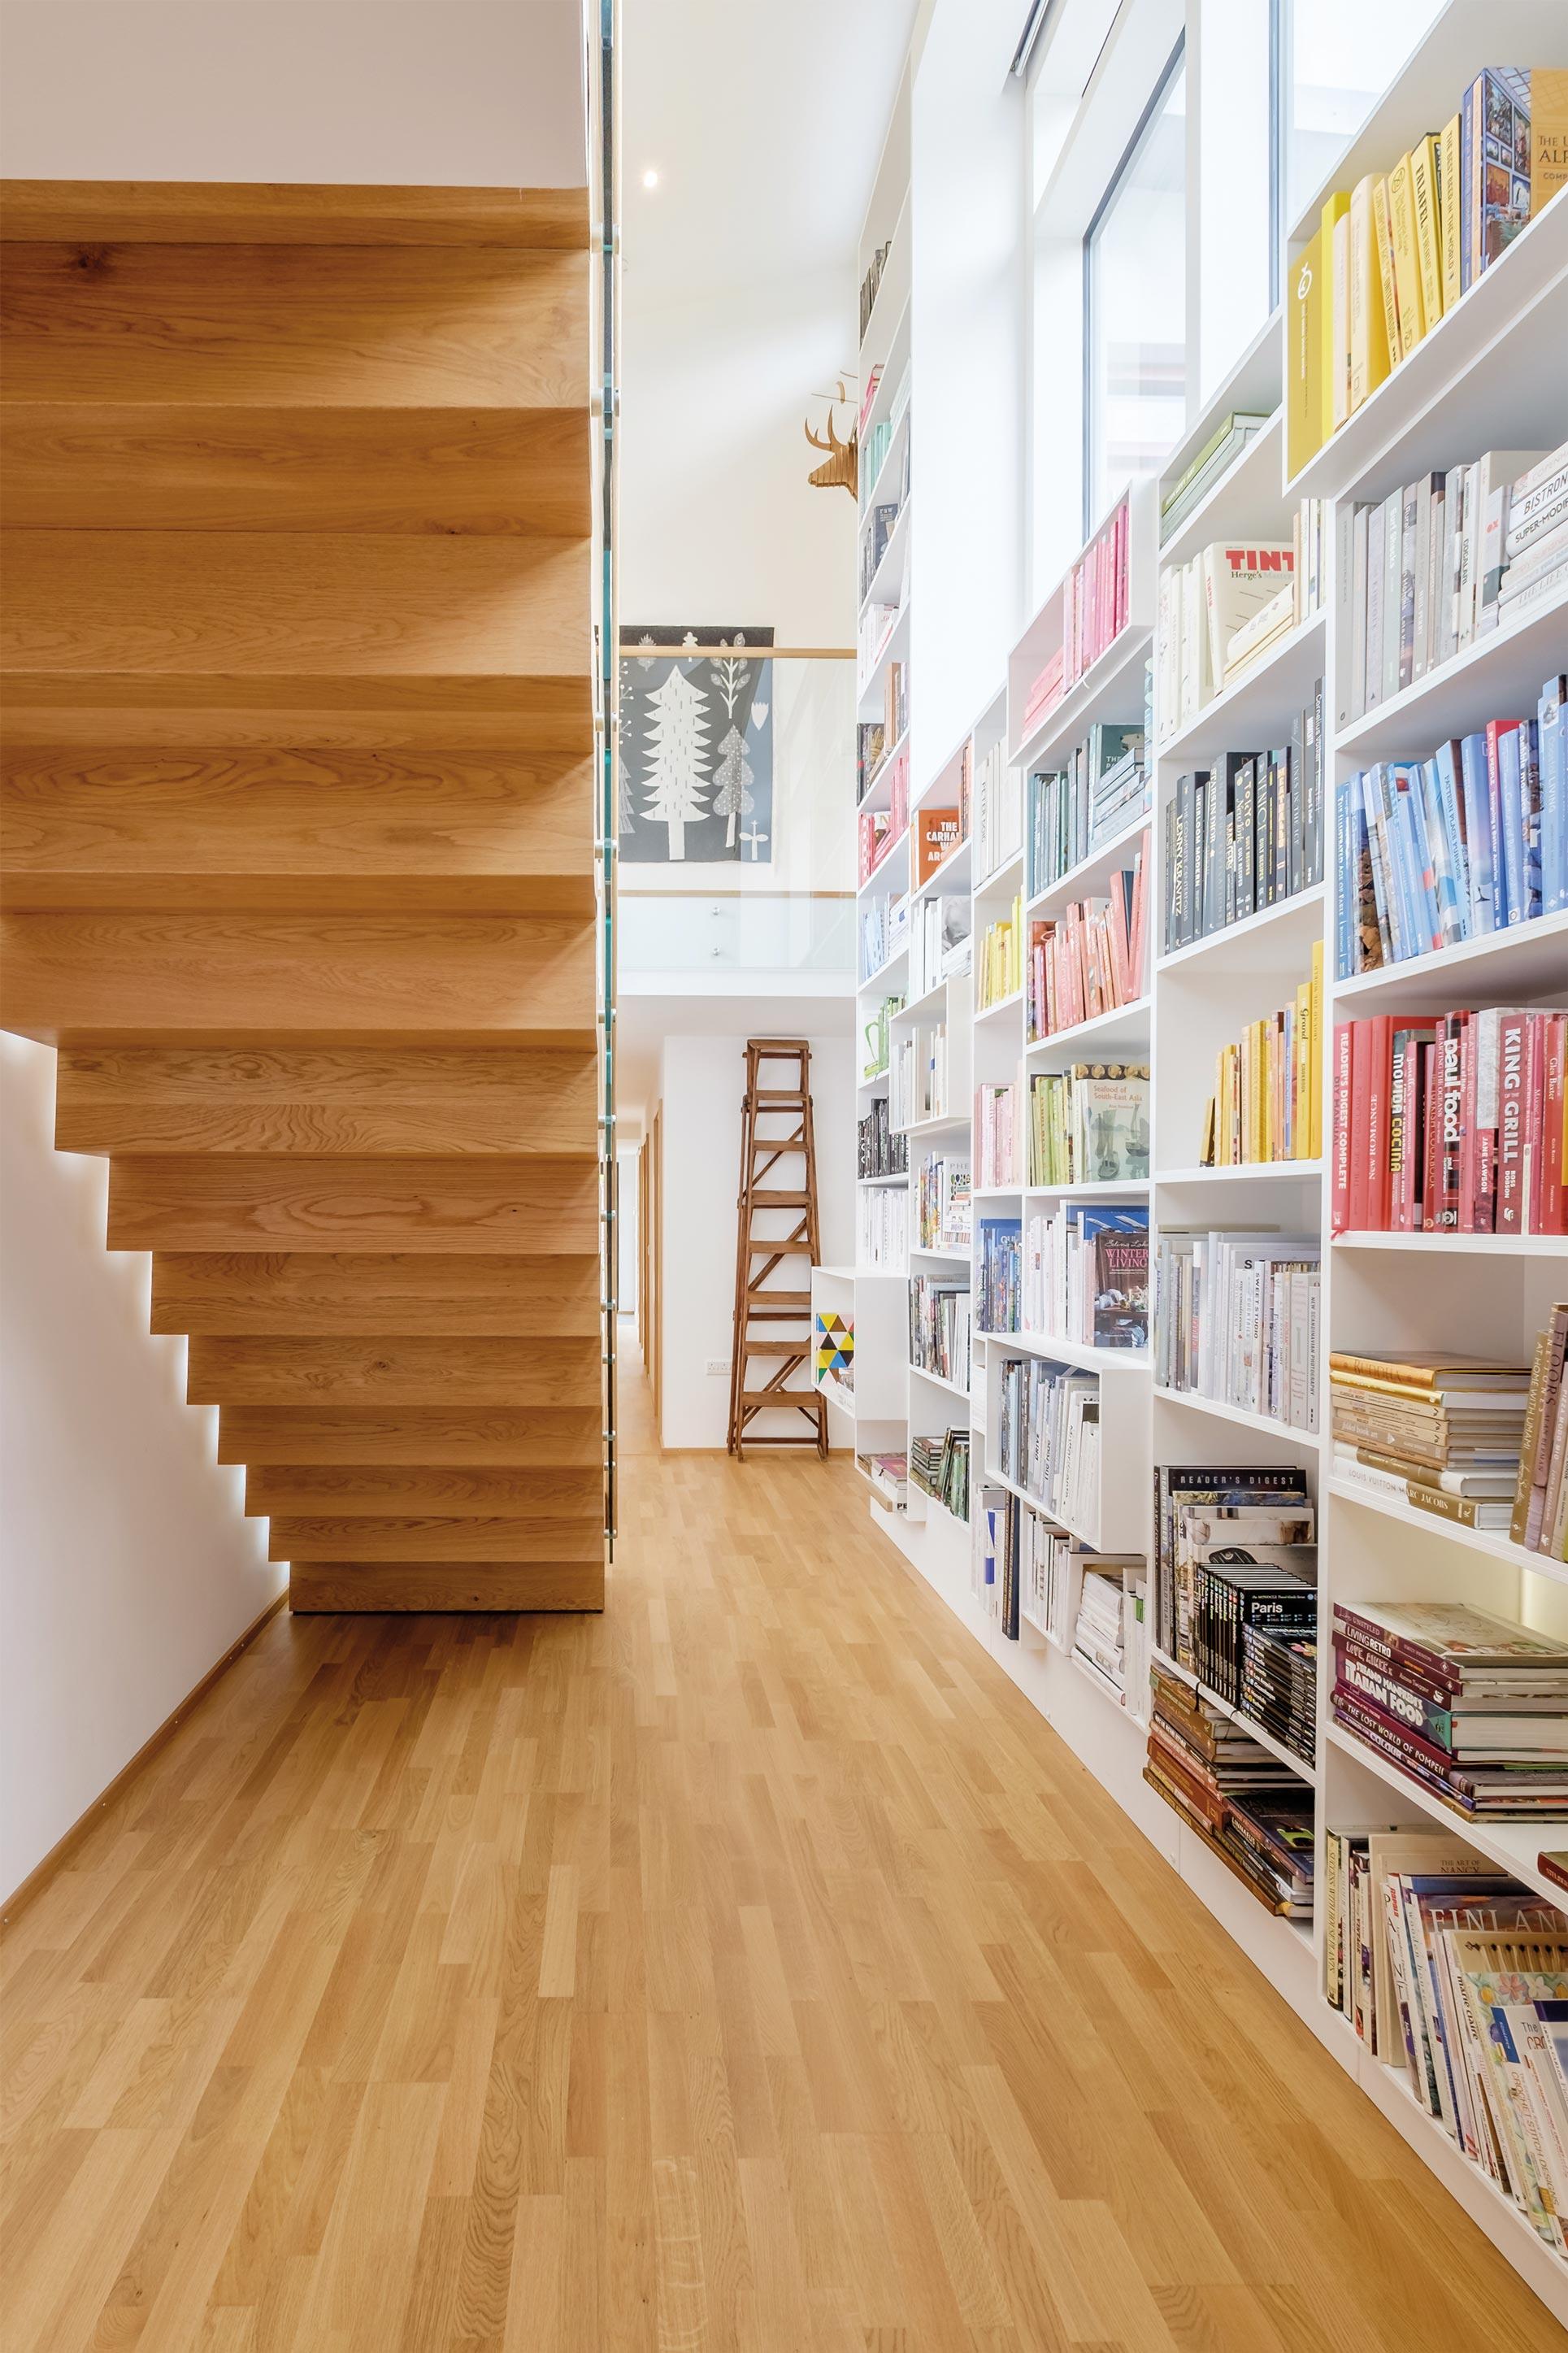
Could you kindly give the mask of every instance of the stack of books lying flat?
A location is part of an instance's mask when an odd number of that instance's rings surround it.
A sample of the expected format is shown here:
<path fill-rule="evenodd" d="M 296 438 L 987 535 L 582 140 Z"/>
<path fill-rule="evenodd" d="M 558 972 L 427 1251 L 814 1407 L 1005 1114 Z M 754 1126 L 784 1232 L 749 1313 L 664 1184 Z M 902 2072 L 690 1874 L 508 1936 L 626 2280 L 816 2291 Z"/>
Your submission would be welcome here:
<path fill-rule="evenodd" d="M 1335 1721 L 1456 1812 L 1477 1820 L 1522 1818 L 1568 1820 L 1568 1642 L 1463 1604 L 1418 1601 L 1399 1604 L 1359 1602 L 1334 1604 L 1332 1710 Z"/>
<path fill-rule="evenodd" d="M 1336 1352 L 1330 1356 L 1335 1474 L 1460 1525 L 1506 1535 L 1511 1524 L 1531 1381 L 1530 1368 L 1438 1351 L 1399 1358 Z"/>
<path fill-rule="evenodd" d="M 1312 1789 L 1230 1718 L 1158 1665 L 1151 1673 L 1152 1708 L 1143 1778 L 1267 1909 L 1279 1915 L 1308 1919 L 1312 1913 L 1313 1801 Z"/>

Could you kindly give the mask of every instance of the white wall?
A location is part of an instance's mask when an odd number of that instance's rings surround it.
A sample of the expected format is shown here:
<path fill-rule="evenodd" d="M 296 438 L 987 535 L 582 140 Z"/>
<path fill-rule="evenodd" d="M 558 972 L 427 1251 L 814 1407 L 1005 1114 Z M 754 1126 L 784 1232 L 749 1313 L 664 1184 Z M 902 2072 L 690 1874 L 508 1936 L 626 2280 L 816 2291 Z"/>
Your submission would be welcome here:
<path fill-rule="evenodd" d="M 0 1380 L 0 1470 L 5 1492 L 5 1541 L 0 1552 L 0 1894 L 21 1882 L 280 1589 L 288 1571 L 266 1559 L 266 1522 L 243 1518 L 243 1474 L 215 1463 L 216 1412 L 184 1406 L 185 1342 L 148 1335 L 150 1259 L 104 1250 L 108 1162 L 53 1151 L 54 1051 L 6 1036 L 0 1039 L 6 1116 L 0 1125 L 0 1208 L 6 1241 Z"/>
<path fill-rule="evenodd" d="M 664 1041 L 661 1081 L 664 1156 L 662 1208 L 663 1395 L 662 1442 L 667 1448 L 722 1449 L 726 1442 L 733 1323 L 737 1198 L 744 1068 L 743 1039 L 733 1036 L 670 1036 Z M 810 1038 L 822 1261 L 843 1264 L 853 1259 L 854 1079 L 852 1039 L 839 1035 Z"/>
<path fill-rule="evenodd" d="M 934 774 L 1005 682 L 1006 654 L 1024 625 L 1024 351 L 1025 108 L 1022 86 L 1007 73 L 1024 13 L 1017 0 L 936 0 L 916 66 L 911 101 L 912 349 L 911 441 L 911 782 L 918 788 Z"/>
<path fill-rule="evenodd" d="M 583 185 L 585 174 L 584 0 L 5 0 L 0 9 L 0 147 L 10 176 L 487 186 Z"/>

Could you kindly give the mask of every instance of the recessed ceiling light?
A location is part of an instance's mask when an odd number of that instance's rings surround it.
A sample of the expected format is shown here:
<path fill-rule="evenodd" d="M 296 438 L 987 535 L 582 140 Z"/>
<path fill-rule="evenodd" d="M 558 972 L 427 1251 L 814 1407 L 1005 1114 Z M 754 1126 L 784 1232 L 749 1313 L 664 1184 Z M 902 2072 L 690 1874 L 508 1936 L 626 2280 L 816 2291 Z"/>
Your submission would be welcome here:
<path fill-rule="evenodd" d="M 650 167 L 642 175 L 644 187 L 650 190 L 655 188 L 658 185 L 659 176 L 658 170 Z"/>

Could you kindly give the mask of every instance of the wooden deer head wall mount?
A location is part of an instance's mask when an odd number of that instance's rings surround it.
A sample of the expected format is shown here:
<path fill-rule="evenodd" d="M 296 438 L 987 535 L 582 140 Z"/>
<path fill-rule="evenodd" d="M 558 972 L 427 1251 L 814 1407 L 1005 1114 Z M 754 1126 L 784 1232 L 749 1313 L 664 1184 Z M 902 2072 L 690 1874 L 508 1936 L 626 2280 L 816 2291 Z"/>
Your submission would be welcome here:
<path fill-rule="evenodd" d="M 824 462 L 810 471 L 808 481 L 816 487 L 844 487 L 854 499 L 858 499 L 858 448 L 857 429 L 853 427 L 847 440 L 839 440 L 834 426 L 834 407 L 848 399 L 845 381 L 840 378 L 834 396 L 819 396 L 828 402 L 826 420 L 827 435 L 826 440 L 814 431 L 808 420 L 804 427 L 806 439 L 813 448 L 828 453 Z"/>

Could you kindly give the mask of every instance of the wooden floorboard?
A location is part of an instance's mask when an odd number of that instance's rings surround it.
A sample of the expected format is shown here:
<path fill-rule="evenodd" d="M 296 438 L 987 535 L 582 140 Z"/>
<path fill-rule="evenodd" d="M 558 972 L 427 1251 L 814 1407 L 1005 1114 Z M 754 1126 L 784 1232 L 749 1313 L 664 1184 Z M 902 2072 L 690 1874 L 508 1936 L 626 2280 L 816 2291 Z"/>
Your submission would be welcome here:
<path fill-rule="evenodd" d="M 111 1806 L 5 1936 L 5 2353 L 115 2347 L 380 2353 L 1547 2353 L 1562 2332 L 1010 1683 L 868 1525 L 861 1488 L 843 1463 L 658 1456 L 635 1432 L 647 1404 L 633 1385 L 621 1537 L 603 1618 L 279 1618 Z"/>

